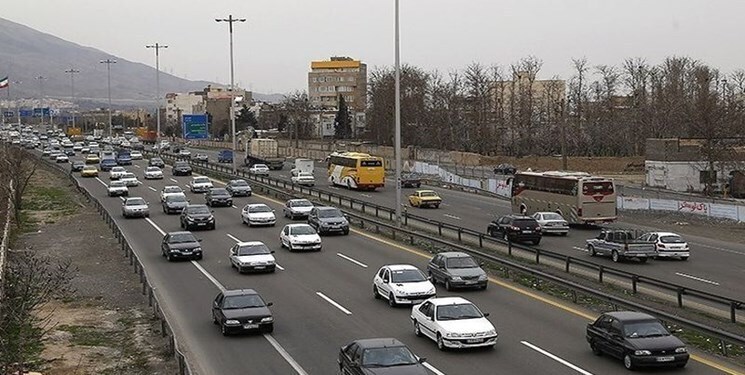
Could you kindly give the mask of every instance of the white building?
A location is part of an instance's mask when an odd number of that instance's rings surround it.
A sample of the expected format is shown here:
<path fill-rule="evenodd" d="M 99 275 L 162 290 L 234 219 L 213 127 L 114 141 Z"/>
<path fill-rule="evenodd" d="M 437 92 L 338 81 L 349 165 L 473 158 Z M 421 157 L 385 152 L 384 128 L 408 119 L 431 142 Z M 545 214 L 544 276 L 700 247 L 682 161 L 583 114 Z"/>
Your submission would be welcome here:
<path fill-rule="evenodd" d="M 170 93 L 166 95 L 166 103 L 165 114 L 167 120 L 178 121 L 180 115 L 184 115 L 201 114 L 205 113 L 206 108 L 204 99 L 202 95 L 191 93 Z"/>

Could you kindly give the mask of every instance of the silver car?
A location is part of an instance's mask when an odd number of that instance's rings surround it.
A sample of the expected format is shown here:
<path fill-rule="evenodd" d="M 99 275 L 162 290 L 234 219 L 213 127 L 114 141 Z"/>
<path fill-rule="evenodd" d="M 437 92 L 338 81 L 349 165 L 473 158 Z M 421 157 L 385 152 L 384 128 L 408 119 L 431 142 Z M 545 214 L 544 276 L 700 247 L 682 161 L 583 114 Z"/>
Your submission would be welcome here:
<path fill-rule="evenodd" d="M 149 217 L 149 209 L 148 204 L 143 198 L 139 197 L 132 197 L 125 199 L 122 205 L 122 213 L 123 217 L 127 218 L 132 217 Z"/>
<path fill-rule="evenodd" d="M 531 216 L 537 221 L 541 228 L 541 232 L 545 234 L 558 234 L 562 236 L 566 236 L 569 231 L 569 227 L 568 223 L 562 216 L 557 213 L 553 212 L 537 212 Z"/>

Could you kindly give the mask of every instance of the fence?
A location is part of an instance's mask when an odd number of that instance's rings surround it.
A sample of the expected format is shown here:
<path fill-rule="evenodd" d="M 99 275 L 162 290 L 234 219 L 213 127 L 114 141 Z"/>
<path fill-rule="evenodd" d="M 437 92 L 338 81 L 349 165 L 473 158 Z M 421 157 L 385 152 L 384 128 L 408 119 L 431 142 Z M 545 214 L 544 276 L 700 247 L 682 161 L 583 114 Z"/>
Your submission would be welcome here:
<path fill-rule="evenodd" d="M 2 240 L 0 243 L 0 299 L 4 296 L 3 292 L 3 288 L 4 282 L 3 278 L 5 274 L 5 270 L 6 256 L 9 243 L 9 237 L 11 221 L 12 211 L 11 213 L 13 203 L 12 198 L 14 194 L 13 187 L 12 189 L 13 183 L 12 179 L 9 183 L 9 193 L 7 198 L 5 223 L 3 225 L 3 235 Z"/>

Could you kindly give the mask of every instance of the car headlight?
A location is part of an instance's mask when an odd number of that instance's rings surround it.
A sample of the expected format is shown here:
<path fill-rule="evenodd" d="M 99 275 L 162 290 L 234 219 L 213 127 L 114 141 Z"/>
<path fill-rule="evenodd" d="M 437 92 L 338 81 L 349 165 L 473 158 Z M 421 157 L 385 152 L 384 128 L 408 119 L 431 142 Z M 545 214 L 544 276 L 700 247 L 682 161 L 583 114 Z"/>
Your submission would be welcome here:
<path fill-rule="evenodd" d="M 408 295 L 408 294 L 405 290 L 401 289 L 394 289 L 397 295 L 404 296 Z"/>
<path fill-rule="evenodd" d="M 446 338 L 447 337 L 454 338 L 462 337 L 463 335 L 459 333 L 453 332 L 447 332 L 449 333 L 445 333 Z"/>
<path fill-rule="evenodd" d="M 200 252 L 202 251 L 201 247 L 197 247 L 192 250 L 196 252 Z"/>
<path fill-rule="evenodd" d="M 454 281 L 461 281 L 462 279 L 461 277 L 457 276 L 452 276 L 451 280 L 452 279 Z"/>
<path fill-rule="evenodd" d="M 483 275 L 480 275 L 478 279 L 479 281 L 483 281 L 487 280 L 487 276 L 485 274 L 481 274 Z"/>
<path fill-rule="evenodd" d="M 237 320 L 229 319 L 230 320 L 226 320 L 225 323 L 227 325 L 240 325 L 240 321 Z"/>
<path fill-rule="evenodd" d="M 497 334 L 496 330 L 494 329 L 487 331 L 486 335 L 489 336 L 496 336 Z"/>
<path fill-rule="evenodd" d="M 675 349 L 675 353 L 685 353 L 687 352 L 687 348 L 685 347 L 679 347 Z"/>
<path fill-rule="evenodd" d="M 432 288 L 426 292 L 428 293 L 426 294 L 436 294 L 436 288 L 432 287 L 434 288 Z"/>
<path fill-rule="evenodd" d="M 211 217 L 210 217 L 208 221 L 212 223 L 212 222 L 216 221 L 215 220 L 213 216 Z"/>
<path fill-rule="evenodd" d="M 647 355 L 651 355 L 651 351 L 647 350 L 636 350 L 634 353 L 635 355 L 640 356 Z"/>
<path fill-rule="evenodd" d="M 265 317 L 261 319 L 261 322 L 264 323 L 273 322 L 273 317 Z"/>
<path fill-rule="evenodd" d="M 275 260 L 269 260 L 265 263 L 272 265 L 270 264 L 273 264 L 275 263 Z"/>
<path fill-rule="evenodd" d="M 194 222 L 194 218 L 188 216 L 187 215 L 186 220 L 190 222 Z"/>

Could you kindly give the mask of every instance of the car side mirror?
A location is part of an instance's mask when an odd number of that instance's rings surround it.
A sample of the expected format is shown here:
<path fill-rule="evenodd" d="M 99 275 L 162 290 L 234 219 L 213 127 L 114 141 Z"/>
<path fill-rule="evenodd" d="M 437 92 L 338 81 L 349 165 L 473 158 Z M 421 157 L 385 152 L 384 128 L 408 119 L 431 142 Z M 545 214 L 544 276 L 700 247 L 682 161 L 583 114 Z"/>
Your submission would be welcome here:
<path fill-rule="evenodd" d="M 213 213 L 216 211 L 212 210 L 209 212 Z"/>
<path fill-rule="evenodd" d="M 268 307 L 273 306 L 273 302 L 269 302 L 265 305 Z"/>
<path fill-rule="evenodd" d="M 275 250 L 271 250 L 270 253 L 273 254 L 275 253 Z"/>
<path fill-rule="evenodd" d="M 214 301 L 213 304 L 214 307 L 217 308 L 219 307 L 218 302 L 216 301 Z"/>
<path fill-rule="evenodd" d="M 198 242 L 202 242 L 204 240 L 200 238 L 201 239 L 197 239 Z"/>
<path fill-rule="evenodd" d="M 432 276 L 428 276 L 427 279 L 427 280 L 432 281 L 433 277 L 432 279 Z"/>
<path fill-rule="evenodd" d="M 349 216 L 346 214 L 343 215 L 345 219 L 349 219 Z"/>
<path fill-rule="evenodd" d="M 480 267 L 482 267 L 486 264 L 482 261 L 480 261 L 479 264 Z"/>
<path fill-rule="evenodd" d="M 419 363 L 422 363 L 426 362 L 426 357 L 419 357 L 418 360 Z"/>
<path fill-rule="evenodd" d="M 487 317 L 491 314 L 487 312 L 485 313 L 483 313 L 484 318 L 485 317 Z"/>

